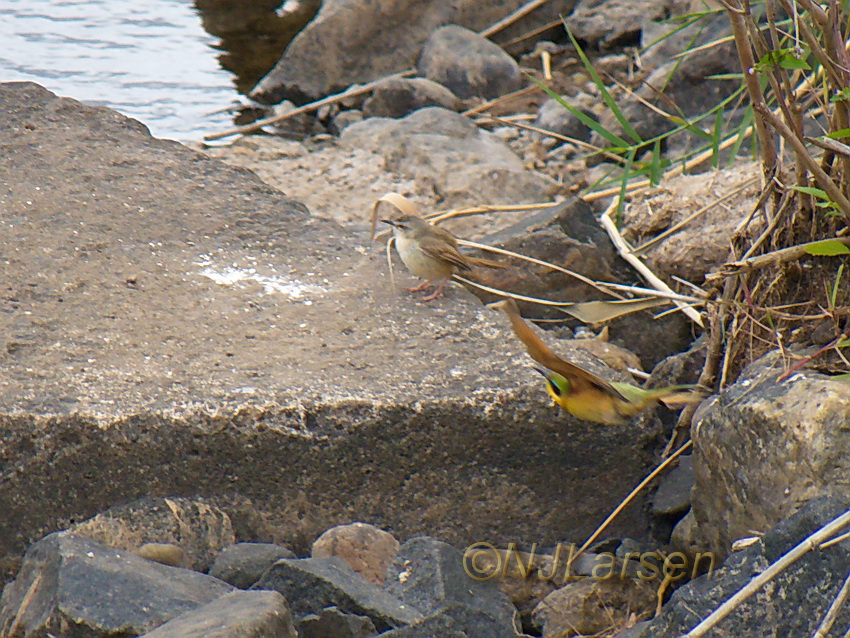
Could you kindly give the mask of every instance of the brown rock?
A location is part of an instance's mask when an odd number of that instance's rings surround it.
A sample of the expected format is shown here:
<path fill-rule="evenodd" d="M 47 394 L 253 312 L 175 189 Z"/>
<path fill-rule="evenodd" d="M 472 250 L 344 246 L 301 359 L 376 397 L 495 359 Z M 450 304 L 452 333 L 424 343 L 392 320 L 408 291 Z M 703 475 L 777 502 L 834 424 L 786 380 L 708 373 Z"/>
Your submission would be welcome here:
<path fill-rule="evenodd" d="M 312 558 L 322 558 L 339 557 L 346 561 L 352 569 L 368 581 L 379 586 L 383 586 L 387 569 L 399 551 L 400 544 L 392 535 L 370 524 L 358 522 L 350 524 L 337 526 L 326 531 L 312 544 Z"/>
<path fill-rule="evenodd" d="M 684 227 L 640 252 L 655 273 L 666 278 L 671 285 L 678 285 L 670 277 L 676 276 L 699 285 L 704 283 L 704 276 L 728 260 L 730 241 L 736 227 L 751 211 L 760 192 L 759 180 L 754 178 L 760 175 L 760 165 L 750 162 L 739 164 L 730 168 L 696 175 L 680 176 L 666 181 L 665 185 L 636 196 L 628 207 L 624 219 L 624 236 L 637 247 L 725 195 L 742 187 L 746 181 L 751 180 L 750 184 L 739 193 L 725 200 L 722 206 L 715 206 L 689 222 Z"/>
<path fill-rule="evenodd" d="M 537 625 L 542 627 L 543 638 L 566 638 L 579 635 L 595 635 L 624 628 L 634 621 L 651 617 L 656 605 L 656 593 L 654 584 L 635 578 L 620 578 L 616 576 L 605 579 L 588 578 L 570 583 L 546 597 L 534 610 L 533 618 Z"/>
<path fill-rule="evenodd" d="M 806 501 L 830 493 L 847 494 L 850 487 L 850 395 L 848 382 L 805 369 L 798 370 L 789 380 L 779 381 L 785 362 L 778 352 L 771 352 L 746 367 L 736 382 L 703 404 L 695 415 L 692 430 L 695 485 L 692 494 L 692 512 L 708 547 L 721 561 L 729 553 L 733 542 L 742 538 L 757 536 L 789 517 Z"/>
<path fill-rule="evenodd" d="M 190 566 L 199 571 L 207 571 L 216 555 L 225 547 L 235 542 L 229 516 L 225 512 L 198 499 L 174 498 L 145 498 L 128 504 L 114 507 L 71 527 L 71 531 L 112 547 L 131 550 L 138 555 L 165 564 L 173 565 L 175 560 L 182 566 Z"/>
<path fill-rule="evenodd" d="M 192 564 L 191 560 L 183 549 L 176 545 L 168 543 L 146 543 L 133 552 L 142 557 L 159 563 L 165 565 L 190 569 L 192 568 Z"/>

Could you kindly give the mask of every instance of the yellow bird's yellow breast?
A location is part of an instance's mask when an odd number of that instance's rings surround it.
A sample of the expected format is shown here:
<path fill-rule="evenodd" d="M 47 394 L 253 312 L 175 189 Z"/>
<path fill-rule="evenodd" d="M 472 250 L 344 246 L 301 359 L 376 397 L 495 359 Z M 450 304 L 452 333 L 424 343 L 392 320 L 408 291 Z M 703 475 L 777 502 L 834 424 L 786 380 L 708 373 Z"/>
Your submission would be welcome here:
<path fill-rule="evenodd" d="M 547 390 L 555 402 L 566 411 L 580 419 L 610 425 L 619 425 L 629 422 L 629 417 L 622 414 L 614 398 L 601 392 L 594 392 L 568 393 L 562 396 L 557 396 L 547 384 Z"/>

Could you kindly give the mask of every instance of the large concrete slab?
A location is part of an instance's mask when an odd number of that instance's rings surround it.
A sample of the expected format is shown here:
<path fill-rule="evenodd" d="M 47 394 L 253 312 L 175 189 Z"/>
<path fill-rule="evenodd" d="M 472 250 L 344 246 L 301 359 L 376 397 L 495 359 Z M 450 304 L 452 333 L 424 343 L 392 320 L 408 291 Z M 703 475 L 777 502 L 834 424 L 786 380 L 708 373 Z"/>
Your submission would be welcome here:
<path fill-rule="evenodd" d="M 280 541 L 310 541 L 328 526 L 362 519 L 406 536 L 427 533 L 462 546 L 473 541 L 553 542 L 561 539 L 582 540 L 643 475 L 654 430 L 640 423 L 613 429 L 575 421 L 553 408 L 501 314 L 486 309 L 459 287 L 437 303 L 421 304 L 392 290 L 382 252 L 366 235 L 317 218 L 248 171 L 233 168 L 172 142 L 153 139 L 142 125 L 112 111 L 60 98 L 33 84 L 0 84 L 0 513 L 0 553 L 14 555 L 35 538 L 115 504 L 145 495 L 202 495 L 222 505 L 249 502 L 261 511 Z M 628 510 L 611 530 L 641 537 L 647 532 L 640 506 Z"/>

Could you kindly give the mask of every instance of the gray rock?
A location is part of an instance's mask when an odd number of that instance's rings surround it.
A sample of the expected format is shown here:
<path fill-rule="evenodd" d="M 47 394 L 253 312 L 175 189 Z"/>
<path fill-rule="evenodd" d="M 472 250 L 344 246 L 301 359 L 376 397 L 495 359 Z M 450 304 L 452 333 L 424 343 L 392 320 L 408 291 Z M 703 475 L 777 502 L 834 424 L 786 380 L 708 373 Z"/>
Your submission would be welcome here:
<path fill-rule="evenodd" d="M 274 564 L 251 589 L 258 590 L 270 589 L 280 592 L 289 601 L 293 614 L 299 622 L 309 614 L 314 614 L 327 607 L 334 606 L 344 613 L 370 617 L 377 629 L 381 631 L 415 622 L 423 617 L 419 611 L 378 587 L 366 581 L 352 570 L 341 558 L 283 559 Z"/>
<path fill-rule="evenodd" d="M 223 549 L 216 557 L 209 571 L 210 575 L 241 589 L 247 589 L 256 582 L 268 568 L 278 560 L 286 558 L 295 558 L 295 554 L 287 548 L 280 545 L 269 543 L 237 543 Z"/>
<path fill-rule="evenodd" d="M 457 622 L 444 610 L 443 610 L 411 625 L 394 629 L 380 634 L 380 638 L 469 638 L 468 634 L 460 629 Z"/>
<path fill-rule="evenodd" d="M 3 224 L 0 273 L 0 416 L 6 472 L 0 496 L 2 564 L 10 566 L 37 537 L 141 496 L 196 495 L 230 514 L 243 539 L 270 538 L 303 551 L 323 530 L 358 517 L 408 537 L 439 529 L 443 539 L 461 547 L 485 537 L 498 544 L 525 537 L 552 545 L 561 538 L 586 538 L 654 465 L 655 433 L 640 423 L 607 428 L 577 420 L 553 408 L 537 374 L 517 362 L 528 361 L 502 313 L 487 310 L 461 287 L 450 287 L 446 299 L 420 305 L 391 287 L 381 252 L 368 236 L 310 216 L 303 206 L 263 183 L 250 171 L 233 168 L 173 142 L 152 139 L 143 125 L 110 110 L 58 97 L 34 84 L 0 84 L 0 133 Z M 614 521 L 609 533 L 641 538 L 648 536 L 647 514 L 637 503 Z"/>
<path fill-rule="evenodd" d="M 566 24 L 571 33 L 580 41 L 597 49 L 638 42 L 642 27 L 647 21 L 660 19 L 667 16 L 673 1 L 671 0 L 586 0 L 579 0 L 572 14 L 566 18 Z"/>
<path fill-rule="evenodd" d="M 342 111 L 332 119 L 329 125 L 329 131 L 335 135 L 340 135 L 344 129 L 350 125 L 363 120 L 364 116 L 362 110 L 353 109 Z"/>
<path fill-rule="evenodd" d="M 679 458 L 678 465 L 661 480 L 652 500 L 651 512 L 655 516 L 671 516 L 682 515 L 690 507 L 691 497 L 691 490 L 694 484 L 693 455 L 684 455 Z"/>
<path fill-rule="evenodd" d="M 693 562 L 697 554 L 708 551 L 706 542 L 700 535 L 699 528 L 691 510 L 682 519 L 678 521 L 672 531 L 671 536 L 670 543 L 674 551 L 680 551 L 688 557 L 689 561 Z"/>
<path fill-rule="evenodd" d="M 636 634 L 633 638 L 664 638 L 685 634 L 771 564 L 809 535 L 850 508 L 846 490 L 843 497 L 836 499 L 824 497 L 811 500 L 752 545 L 731 555 L 723 565 L 677 589 L 657 617 Z M 734 610 L 710 632 L 710 636 L 811 636 L 818 626 L 850 570 L 850 541 L 846 540 L 829 548 L 808 552 Z M 850 607 L 845 605 L 834 625 L 842 630 L 850 624 Z"/>
<path fill-rule="evenodd" d="M 463 631 L 471 638 L 515 638 L 514 619 L 517 611 L 506 595 L 498 589 L 493 581 L 472 579 L 464 569 L 465 561 L 461 552 L 447 544 L 430 537 L 416 537 L 404 543 L 388 571 L 386 590 L 407 604 L 427 615 L 441 612 L 453 619 L 457 628 Z"/>
<path fill-rule="evenodd" d="M 337 607 L 329 607 L 324 609 L 318 614 L 309 614 L 300 621 L 298 628 L 299 638 L 370 638 L 378 634 L 374 624 L 368 617 L 342 613 Z"/>
<path fill-rule="evenodd" d="M 140 638 L 300 638 L 293 625 L 290 612 L 283 597 L 278 592 L 264 591 L 234 591 L 218 598 L 203 606 L 176 617 L 152 631 L 145 634 Z"/>
<path fill-rule="evenodd" d="M 415 0 L 374 0 L 370 2 L 352 2 L 348 0 L 324 0 L 318 14 L 292 41 L 275 67 L 259 83 L 250 94 L 253 98 L 265 103 L 274 103 L 286 98 L 302 103 L 345 88 L 354 83 L 365 83 L 413 67 L 424 44 L 435 29 L 448 24 L 455 24 L 477 31 L 486 28 L 507 16 L 524 4 L 526 0 L 495 0 L 485 3 L 474 0 L 437 0 L 426 2 Z M 565 2 L 551 2 L 524 17 L 494 37 L 496 41 L 503 42 L 555 20 L 575 3 L 571 0 Z M 533 46 L 533 38 L 523 44 Z"/>
<path fill-rule="evenodd" d="M 639 638 L 640 634 L 649 623 L 649 621 L 640 621 L 631 626 L 619 631 L 611 638 Z"/>
<path fill-rule="evenodd" d="M 383 156 L 386 169 L 415 180 L 419 184 L 433 188 L 443 199 L 443 204 L 448 207 L 487 203 L 500 203 L 506 201 L 531 203 L 548 200 L 555 187 L 550 179 L 526 170 L 521 160 L 505 143 L 489 133 L 479 130 L 467 117 L 438 107 L 426 107 L 398 120 L 385 118 L 371 118 L 347 127 L 339 139 L 345 147 L 372 150 Z"/>
<path fill-rule="evenodd" d="M 486 99 L 492 99 L 520 89 L 525 83 L 518 64 L 496 44 L 468 29 L 457 25 L 447 25 L 436 30 L 428 40 L 417 63 L 417 70 L 428 79 L 445 86 L 461 99 L 476 97 Z"/>
<path fill-rule="evenodd" d="M 538 110 L 537 116 L 533 123 L 535 127 L 551 131 L 560 135 L 584 141 L 589 141 L 591 137 L 591 129 L 575 115 L 554 98 L 549 98 L 542 104 Z M 567 96 L 561 96 L 569 105 L 595 120 L 597 116 L 590 110 L 588 102 L 591 98 L 584 93 L 580 97 L 574 98 Z M 539 134 L 534 134 L 539 138 Z"/>
<path fill-rule="evenodd" d="M 786 381 L 777 381 L 785 363 L 777 352 L 772 351 L 747 367 L 736 382 L 702 405 L 696 414 L 692 430 L 694 467 L 696 480 L 692 496 L 692 510 L 709 549 L 721 558 L 726 556 L 734 540 L 766 531 L 789 516 L 805 501 L 824 494 L 850 492 L 850 394 L 847 383 L 803 368 Z"/>
<path fill-rule="evenodd" d="M 156 543 L 173 544 L 183 550 L 190 559 L 192 568 L 204 572 L 208 570 L 214 557 L 222 548 L 233 544 L 234 536 L 229 516 L 220 509 L 200 499 L 173 497 L 164 498 L 148 497 L 127 504 L 113 507 L 71 527 L 70 531 L 90 538 L 105 545 L 135 551 L 145 545 Z"/>
<path fill-rule="evenodd" d="M 609 265 L 614 255 L 614 250 L 605 232 L 600 228 L 590 207 L 579 198 L 572 198 L 554 206 L 530 212 L 519 221 L 503 230 L 485 236 L 484 243 L 530 256 L 574 271 L 594 280 L 614 281 Z M 499 270 L 483 270 L 475 275 L 486 285 L 507 290 L 519 291 L 523 294 L 551 299 L 568 299 L 574 301 L 584 301 L 601 298 L 598 290 L 568 275 L 545 267 L 523 262 L 521 267 Z M 564 318 L 562 312 L 520 302 L 521 311 L 530 310 L 535 317 Z M 485 303 L 495 301 L 498 297 L 480 293 Z"/>
<path fill-rule="evenodd" d="M 442 85 L 425 78 L 391 78 L 378 84 L 363 104 L 363 116 L 368 117 L 380 117 L 399 118 L 419 109 L 429 106 L 437 106 L 456 111 L 461 108 L 461 102 L 449 89 Z"/>
<path fill-rule="evenodd" d="M 144 559 L 128 551 L 111 548 L 79 535 L 66 532 L 50 534 L 27 549 L 18 578 L 4 588 L 0 604 L 0 625 L 8 635 L 68 635 L 69 628 L 74 627 L 77 635 L 139 635 L 151 630 L 183 613 L 206 604 L 233 590 L 229 585 L 209 576 L 194 571 L 164 566 Z"/>
<path fill-rule="evenodd" d="M 652 71 L 666 64 L 674 57 L 687 50 L 720 40 L 732 33 L 729 18 L 722 12 L 709 14 L 689 22 L 686 27 L 680 20 L 643 20 L 641 28 L 641 64 L 643 69 Z M 692 56 L 696 58 L 706 56 L 713 58 L 721 57 L 725 59 L 724 65 L 733 62 L 727 57 L 731 54 L 735 55 L 733 46 L 731 51 L 725 46 L 717 46 L 701 50 Z"/>

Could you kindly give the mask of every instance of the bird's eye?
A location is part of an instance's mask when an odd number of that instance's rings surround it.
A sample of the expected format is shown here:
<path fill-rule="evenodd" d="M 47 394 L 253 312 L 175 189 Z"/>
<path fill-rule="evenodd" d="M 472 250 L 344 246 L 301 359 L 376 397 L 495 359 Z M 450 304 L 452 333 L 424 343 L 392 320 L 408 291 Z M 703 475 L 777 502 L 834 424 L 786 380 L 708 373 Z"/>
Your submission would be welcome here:
<path fill-rule="evenodd" d="M 561 395 L 561 389 L 552 381 L 548 379 L 547 378 L 547 382 L 552 392 L 555 396 L 560 397 Z"/>

